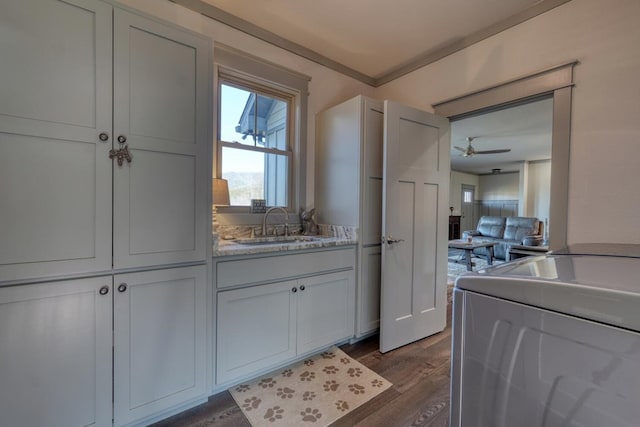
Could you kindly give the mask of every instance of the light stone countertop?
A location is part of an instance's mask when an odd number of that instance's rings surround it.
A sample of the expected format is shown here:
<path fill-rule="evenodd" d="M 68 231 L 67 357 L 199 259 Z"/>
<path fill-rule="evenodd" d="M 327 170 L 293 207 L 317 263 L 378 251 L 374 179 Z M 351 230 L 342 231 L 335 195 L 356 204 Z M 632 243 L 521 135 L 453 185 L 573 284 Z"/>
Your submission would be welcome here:
<path fill-rule="evenodd" d="M 319 239 L 311 241 L 281 242 L 266 244 L 242 244 L 236 243 L 232 240 L 219 240 L 218 247 L 214 254 L 215 257 L 219 257 L 237 255 L 247 255 L 265 253 L 269 253 L 285 251 L 292 251 L 350 245 L 355 245 L 357 240 L 346 238 L 322 236 L 315 236 Z"/>
<path fill-rule="evenodd" d="M 323 235 L 313 236 L 315 240 L 305 241 L 283 242 L 277 242 L 266 244 L 243 244 L 237 243 L 233 240 L 226 240 L 218 238 L 214 235 L 214 241 L 217 239 L 217 244 L 214 242 L 213 252 L 213 257 L 218 257 L 279 252 L 305 250 L 319 248 L 353 245 L 358 244 L 358 228 L 337 226 L 320 226 L 320 230 Z"/>

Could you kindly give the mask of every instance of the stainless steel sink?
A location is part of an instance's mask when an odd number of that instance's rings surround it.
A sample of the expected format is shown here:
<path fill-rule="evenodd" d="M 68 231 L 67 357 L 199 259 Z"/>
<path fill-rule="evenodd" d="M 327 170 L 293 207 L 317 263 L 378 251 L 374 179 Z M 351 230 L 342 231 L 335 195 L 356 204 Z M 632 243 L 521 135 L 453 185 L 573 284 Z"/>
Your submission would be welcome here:
<path fill-rule="evenodd" d="M 266 237 L 245 238 L 239 239 L 235 239 L 234 242 L 239 244 L 250 245 L 280 244 L 283 243 L 299 243 L 317 241 L 322 239 L 318 237 L 308 236 L 268 236 Z"/>

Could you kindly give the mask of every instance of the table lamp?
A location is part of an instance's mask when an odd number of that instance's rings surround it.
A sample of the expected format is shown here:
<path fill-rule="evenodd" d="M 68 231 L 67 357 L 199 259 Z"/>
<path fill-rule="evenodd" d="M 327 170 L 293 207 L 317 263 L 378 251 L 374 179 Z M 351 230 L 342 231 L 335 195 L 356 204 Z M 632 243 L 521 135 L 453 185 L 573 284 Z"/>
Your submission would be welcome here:
<path fill-rule="evenodd" d="M 213 219 L 212 226 L 215 233 L 217 230 L 218 225 L 217 218 L 217 206 L 226 206 L 230 205 L 230 199 L 229 195 L 228 182 L 226 179 L 218 178 L 212 178 L 212 215 Z"/>

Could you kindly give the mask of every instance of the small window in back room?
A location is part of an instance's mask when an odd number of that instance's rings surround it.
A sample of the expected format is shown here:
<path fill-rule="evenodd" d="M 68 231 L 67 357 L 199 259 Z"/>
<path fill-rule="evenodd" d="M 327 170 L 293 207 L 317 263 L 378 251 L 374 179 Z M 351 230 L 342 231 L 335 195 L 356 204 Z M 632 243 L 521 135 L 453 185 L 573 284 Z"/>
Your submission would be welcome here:
<path fill-rule="evenodd" d="M 231 206 L 249 206 L 252 199 L 265 199 L 267 206 L 282 206 L 287 207 L 291 204 L 293 145 L 291 141 L 292 127 L 291 112 L 294 98 L 285 93 L 280 93 L 270 88 L 265 88 L 248 81 L 224 78 L 219 81 L 218 155 L 219 159 L 220 176 L 228 180 L 229 186 L 230 202 Z"/>
<path fill-rule="evenodd" d="M 463 203 L 472 203 L 473 192 L 469 190 L 464 190 L 463 195 Z"/>

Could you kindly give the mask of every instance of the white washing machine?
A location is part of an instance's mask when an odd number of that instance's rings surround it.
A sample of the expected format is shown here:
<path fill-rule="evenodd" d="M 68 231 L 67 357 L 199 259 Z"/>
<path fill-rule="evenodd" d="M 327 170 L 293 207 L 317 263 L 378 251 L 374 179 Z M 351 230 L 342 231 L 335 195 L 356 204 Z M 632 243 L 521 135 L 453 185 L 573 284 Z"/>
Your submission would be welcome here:
<path fill-rule="evenodd" d="M 470 427 L 619 427 L 640 426 L 640 245 L 576 245 L 554 254 L 524 259 L 461 276 L 457 279 L 454 290 L 450 426 Z"/>

